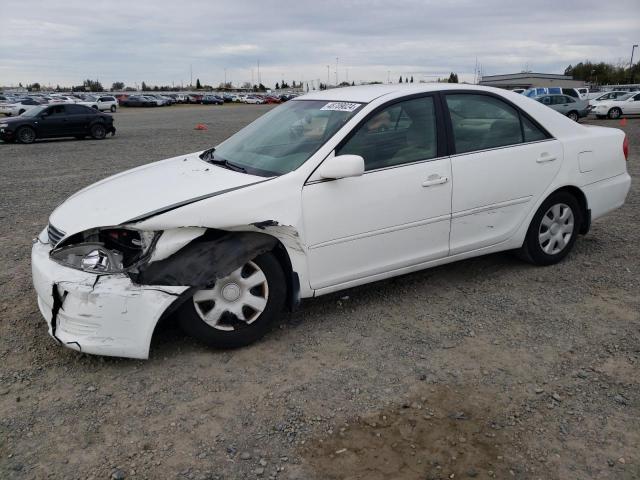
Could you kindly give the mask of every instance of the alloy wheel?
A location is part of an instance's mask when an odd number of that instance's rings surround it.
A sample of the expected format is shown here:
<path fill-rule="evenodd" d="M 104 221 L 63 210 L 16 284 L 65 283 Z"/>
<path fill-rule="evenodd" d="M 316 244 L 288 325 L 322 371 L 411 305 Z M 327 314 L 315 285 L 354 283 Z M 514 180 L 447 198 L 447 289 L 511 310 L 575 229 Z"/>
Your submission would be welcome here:
<path fill-rule="evenodd" d="M 26 143 L 24 144 L 32 143 L 35 139 L 35 131 L 31 128 L 26 127 L 28 128 L 22 128 L 19 132 L 18 137 L 21 143 Z"/>
<path fill-rule="evenodd" d="M 563 251 L 565 247 L 569 244 L 574 232 L 574 215 L 572 209 L 567 205 L 563 203 L 558 203 L 549 208 L 542 218 L 539 228 L 538 239 L 541 248 L 547 255 L 556 255 Z"/>
<path fill-rule="evenodd" d="M 265 274 L 257 264 L 250 261 L 227 276 L 217 280 L 213 287 L 197 291 L 193 297 L 193 301 L 196 313 L 207 325 L 220 330 L 231 331 L 244 325 L 249 325 L 258 319 L 267 306 L 269 295 L 268 283 Z"/>

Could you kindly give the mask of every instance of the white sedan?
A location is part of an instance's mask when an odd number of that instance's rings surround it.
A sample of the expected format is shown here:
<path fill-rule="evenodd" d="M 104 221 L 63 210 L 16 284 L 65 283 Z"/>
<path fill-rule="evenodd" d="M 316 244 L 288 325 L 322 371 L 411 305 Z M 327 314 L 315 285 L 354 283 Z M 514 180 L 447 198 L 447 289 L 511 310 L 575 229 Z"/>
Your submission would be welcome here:
<path fill-rule="evenodd" d="M 594 114 L 599 118 L 605 118 L 616 119 L 620 118 L 624 115 L 640 115 L 640 92 L 632 92 L 625 95 L 621 96 L 614 100 L 607 100 L 596 103 L 590 112 Z"/>
<path fill-rule="evenodd" d="M 214 148 L 153 163 L 109 177 L 71 196 L 50 215 L 49 224 L 34 241 L 32 252 L 33 280 L 40 308 L 52 336 L 63 346 L 93 354 L 147 358 L 154 328 L 161 318 L 174 318 L 189 334 L 214 347 L 238 347 L 262 338 L 284 308 L 295 308 L 300 300 L 455 261 L 508 249 L 537 265 L 553 265 L 567 256 L 579 236 L 587 233 L 592 221 L 623 205 L 631 184 L 626 165 L 628 143 L 624 133 L 617 129 L 580 125 L 525 96 L 498 89 L 463 85 L 434 84 L 413 86 L 379 85 L 336 89 L 304 95 L 277 107 Z"/>
<path fill-rule="evenodd" d="M 31 109 L 42 105 L 41 103 L 29 98 L 25 99 L 19 100 L 12 102 L 8 102 L 0 104 L 0 114 L 4 114 L 6 116 L 17 116 Z"/>

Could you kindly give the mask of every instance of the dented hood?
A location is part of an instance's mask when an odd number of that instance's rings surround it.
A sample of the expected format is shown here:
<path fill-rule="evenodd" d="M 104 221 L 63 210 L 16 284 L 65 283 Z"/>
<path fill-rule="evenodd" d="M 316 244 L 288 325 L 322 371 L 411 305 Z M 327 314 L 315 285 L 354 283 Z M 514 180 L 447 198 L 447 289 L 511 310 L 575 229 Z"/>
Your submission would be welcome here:
<path fill-rule="evenodd" d="M 142 218 L 206 198 L 264 181 L 264 177 L 250 175 L 216 166 L 200 160 L 197 152 L 146 165 L 114 175 L 96 183 L 74 194 L 54 210 L 49 219 L 50 223 L 68 235 L 96 227 L 117 225 Z"/>

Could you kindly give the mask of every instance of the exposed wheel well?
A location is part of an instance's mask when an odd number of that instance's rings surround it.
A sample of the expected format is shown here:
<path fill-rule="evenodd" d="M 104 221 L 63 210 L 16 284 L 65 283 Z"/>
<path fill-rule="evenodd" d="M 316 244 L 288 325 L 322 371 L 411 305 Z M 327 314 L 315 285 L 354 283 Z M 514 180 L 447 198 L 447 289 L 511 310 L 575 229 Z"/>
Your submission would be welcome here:
<path fill-rule="evenodd" d="M 588 203 L 583 191 L 579 187 L 568 185 L 570 186 L 565 186 L 556 190 L 553 193 L 564 191 L 569 193 L 576 198 L 581 209 L 581 219 L 580 232 L 578 233 L 585 234 L 589 232 L 591 220 L 590 217 L 590 212 L 588 208 Z"/>

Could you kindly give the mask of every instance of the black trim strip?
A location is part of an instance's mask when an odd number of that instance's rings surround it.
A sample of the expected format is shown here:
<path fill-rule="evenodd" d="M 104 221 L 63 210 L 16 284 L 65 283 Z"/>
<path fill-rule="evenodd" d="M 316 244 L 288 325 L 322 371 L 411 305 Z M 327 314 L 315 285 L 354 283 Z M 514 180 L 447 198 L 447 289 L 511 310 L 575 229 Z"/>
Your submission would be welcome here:
<path fill-rule="evenodd" d="M 264 180 L 227 189 L 199 196 L 170 205 L 133 218 L 120 224 L 122 226 L 131 223 L 137 223 L 158 215 L 174 210 L 178 208 L 210 198 L 237 190 L 259 184 L 271 180 L 277 177 L 273 177 Z"/>

